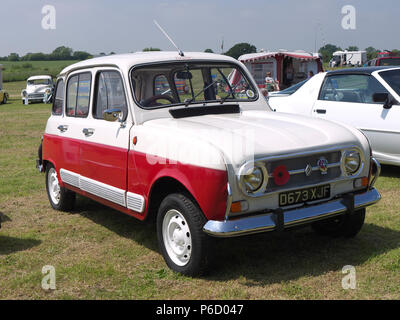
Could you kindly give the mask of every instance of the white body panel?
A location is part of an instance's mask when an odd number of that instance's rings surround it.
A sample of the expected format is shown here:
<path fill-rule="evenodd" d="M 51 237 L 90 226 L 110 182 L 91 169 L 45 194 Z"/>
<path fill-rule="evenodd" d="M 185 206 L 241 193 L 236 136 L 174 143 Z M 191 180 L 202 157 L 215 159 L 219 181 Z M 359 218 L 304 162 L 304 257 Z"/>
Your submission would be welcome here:
<path fill-rule="evenodd" d="M 270 96 L 269 103 L 272 108 L 279 112 L 283 112 L 307 115 L 346 124 L 362 130 L 370 141 L 373 151 L 374 156 L 381 162 L 387 164 L 400 165 L 400 129 L 399 125 L 400 117 L 400 105 L 395 105 L 390 109 L 384 109 L 382 104 L 375 104 L 318 100 L 318 98 L 326 73 L 321 73 L 316 75 L 294 93 L 289 96 Z M 371 74 L 400 102 L 400 98 L 394 90 L 379 76 L 378 71 Z M 322 109 L 325 113 L 319 113 Z"/>

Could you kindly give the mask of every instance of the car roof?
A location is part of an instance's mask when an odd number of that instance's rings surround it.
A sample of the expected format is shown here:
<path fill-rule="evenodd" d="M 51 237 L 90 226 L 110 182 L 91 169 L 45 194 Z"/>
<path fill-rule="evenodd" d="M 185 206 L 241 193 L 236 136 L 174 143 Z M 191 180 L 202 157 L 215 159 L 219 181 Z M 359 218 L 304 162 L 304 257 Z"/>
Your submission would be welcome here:
<path fill-rule="evenodd" d="M 358 74 L 371 75 L 373 72 L 378 71 L 389 69 L 400 69 L 400 67 L 392 66 L 373 66 L 369 67 L 351 68 L 349 68 L 336 70 L 330 71 L 327 72 L 327 76 L 337 75 L 354 74 Z"/>
<path fill-rule="evenodd" d="M 38 75 L 36 76 L 32 76 L 27 79 L 27 81 L 36 80 L 48 79 L 52 79 L 52 77 L 48 75 Z"/>
<path fill-rule="evenodd" d="M 76 70 L 93 67 L 106 66 L 113 66 L 118 67 L 121 69 L 130 69 L 132 66 L 146 63 L 157 62 L 202 60 L 208 60 L 213 61 L 218 60 L 222 62 L 234 62 L 238 63 L 238 61 L 228 56 L 210 53 L 196 52 L 185 52 L 183 57 L 179 55 L 176 51 L 172 52 L 168 51 L 153 51 L 149 52 L 138 52 L 126 54 L 118 54 L 98 57 L 82 61 L 71 65 L 65 68 L 61 71 L 60 75 L 64 75 Z"/>

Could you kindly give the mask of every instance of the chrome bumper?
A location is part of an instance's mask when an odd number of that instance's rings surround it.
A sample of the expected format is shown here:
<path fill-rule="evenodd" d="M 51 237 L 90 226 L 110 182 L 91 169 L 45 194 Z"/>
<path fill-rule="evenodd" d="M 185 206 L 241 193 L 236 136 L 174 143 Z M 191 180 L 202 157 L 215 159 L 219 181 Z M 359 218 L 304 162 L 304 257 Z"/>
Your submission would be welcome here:
<path fill-rule="evenodd" d="M 272 213 L 265 214 L 232 220 L 219 221 L 209 220 L 203 228 L 204 232 L 210 235 L 218 237 L 231 237 L 262 232 L 272 231 L 299 225 L 305 224 L 322 219 L 342 214 L 366 207 L 379 201 L 382 197 L 375 188 L 368 189 L 368 191 L 348 197 L 347 196 L 338 199 L 323 203 L 285 211 L 279 210 Z"/>

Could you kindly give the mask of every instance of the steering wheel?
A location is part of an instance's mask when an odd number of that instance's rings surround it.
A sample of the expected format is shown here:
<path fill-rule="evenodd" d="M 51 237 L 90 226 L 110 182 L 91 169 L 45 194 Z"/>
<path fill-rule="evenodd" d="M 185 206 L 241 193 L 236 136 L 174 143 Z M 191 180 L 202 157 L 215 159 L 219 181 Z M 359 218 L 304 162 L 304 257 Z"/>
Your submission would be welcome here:
<path fill-rule="evenodd" d="M 158 100 L 167 100 L 172 104 L 176 103 L 175 102 L 174 98 L 169 95 L 165 94 L 159 94 L 161 95 L 156 95 L 146 99 L 142 102 L 142 105 L 146 107 L 158 106 L 162 105 L 161 103 L 157 103 Z"/>

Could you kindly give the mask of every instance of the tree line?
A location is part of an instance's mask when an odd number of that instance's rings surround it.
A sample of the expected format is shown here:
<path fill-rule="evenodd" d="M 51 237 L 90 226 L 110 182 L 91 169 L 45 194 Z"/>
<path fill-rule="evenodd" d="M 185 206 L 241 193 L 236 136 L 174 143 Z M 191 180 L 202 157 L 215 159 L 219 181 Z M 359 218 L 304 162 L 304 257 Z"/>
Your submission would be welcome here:
<path fill-rule="evenodd" d="M 83 51 L 73 51 L 73 49 L 64 46 L 60 46 L 52 51 L 52 52 L 48 54 L 40 52 L 34 53 L 28 53 L 21 57 L 18 53 L 10 53 L 8 56 L 0 57 L 0 61 L 36 61 L 71 60 L 83 60 L 94 57 L 93 55 L 87 52 Z"/>

